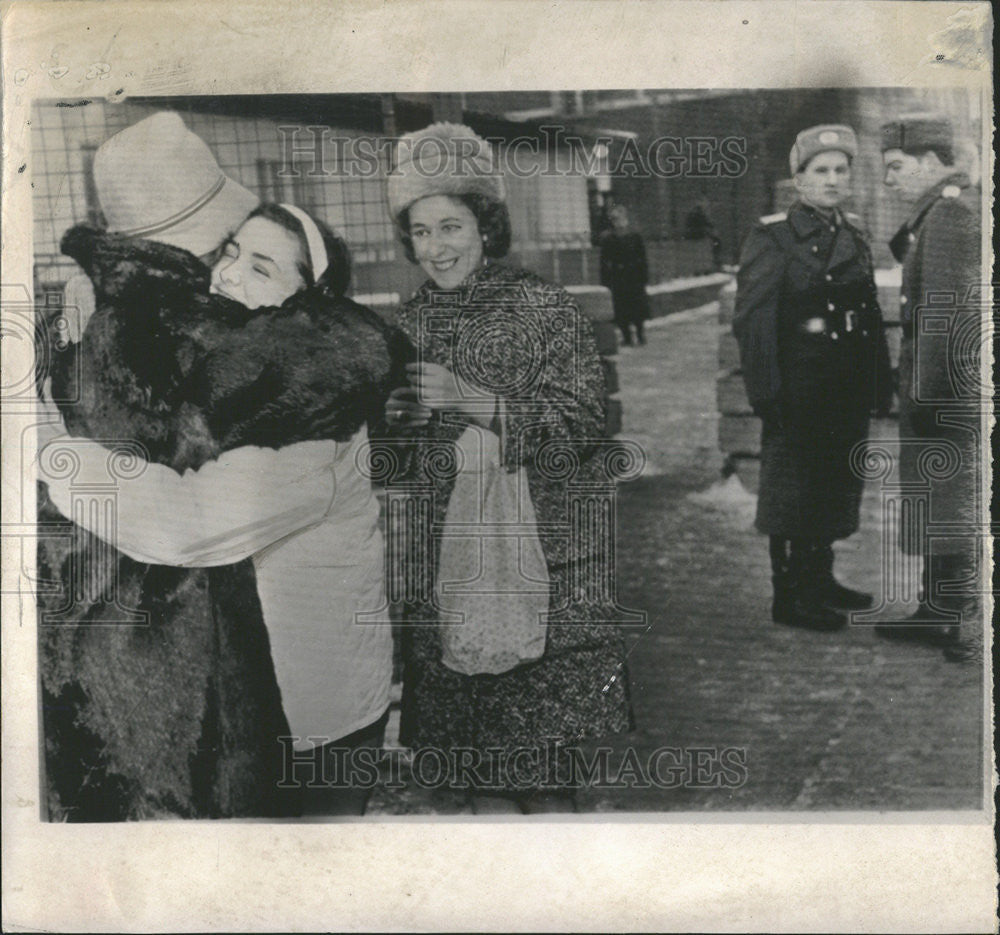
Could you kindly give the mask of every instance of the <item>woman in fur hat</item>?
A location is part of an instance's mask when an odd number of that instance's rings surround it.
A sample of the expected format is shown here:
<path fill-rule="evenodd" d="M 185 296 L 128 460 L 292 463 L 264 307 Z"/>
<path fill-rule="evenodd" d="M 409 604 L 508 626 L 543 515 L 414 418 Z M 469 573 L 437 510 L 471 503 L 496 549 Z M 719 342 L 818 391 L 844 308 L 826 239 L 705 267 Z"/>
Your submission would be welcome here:
<path fill-rule="evenodd" d="M 567 747 L 576 740 L 629 729 L 631 721 L 621 633 L 604 608 L 584 595 L 578 574 L 599 548 L 593 534 L 566 535 L 571 509 L 566 484 L 608 482 L 596 451 L 605 432 L 604 379 L 591 327 L 566 292 L 531 273 L 497 262 L 509 250 L 511 235 L 503 182 L 488 144 L 463 125 L 436 124 L 401 139 L 396 168 L 388 178 L 388 203 L 409 259 L 421 266 L 430 278 L 399 311 L 399 324 L 418 348 L 419 362 L 407 366 L 411 387 L 393 391 L 386 408 L 387 423 L 402 428 L 399 445 L 409 453 L 402 479 L 406 490 L 433 491 L 430 521 L 408 551 L 410 580 L 419 593 L 406 609 L 404 686 L 401 739 L 416 749 L 435 748 L 448 758 L 453 781 L 455 752 L 472 749 L 476 767 L 471 800 L 476 812 L 573 810 L 573 770 Z M 442 621 L 441 561 L 452 519 L 456 501 L 476 504 L 477 478 L 445 466 L 469 458 L 463 442 L 472 426 L 507 473 L 525 473 L 549 582 L 549 623 L 541 657 L 504 670 L 469 674 L 449 659 Z M 564 458 L 576 467 L 570 480 L 552 466 Z M 504 611 L 488 625 L 502 629 Z M 444 536 L 430 536 L 431 528 L 444 526 Z M 482 542 L 485 563 L 491 546 Z"/>
<path fill-rule="evenodd" d="M 49 800 L 52 818 L 106 820 L 171 814 L 198 817 L 297 813 L 303 802 L 277 785 L 295 786 L 295 775 L 282 774 L 283 759 L 312 760 L 315 777 L 323 778 L 321 736 L 341 746 L 376 746 L 388 701 L 392 645 L 386 629 L 355 627 L 354 615 L 384 604 L 376 502 L 356 466 L 366 431 L 394 380 L 401 342 L 373 313 L 343 297 L 349 277 L 346 246 L 294 205 L 259 207 L 227 241 L 212 271 L 182 246 L 226 235 L 208 212 L 176 211 L 190 229 L 174 244 L 175 224 L 134 226 L 119 234 L 74 227 L 64 238 L 64 251 L 78 261 L 93 282 L 97 305 L 81 340 L 56 360 L 51 383 L 69 430 L 78 436 L 138 444 L 145 470 L 132 480 L 116 477 L 117 522 L 103 531 L 74 505 L 73 485 L 48 472 L 52 501 L 79 521 L 68 544 L 41 549 L 41 572 L 71 585 L 82 567 L 94 583 L 64 607 L 42 596 L 41 640 Z M 73 437 L 42 452 L 42 467 L 70 449 L 79 481 L 110 462 L 106 449 Z M 205 155 L 190 141 L 182 138 L 184 201 Z M 186 131 L 175 116 L 172 122 L 148 131 L 172 141 Z M 135 166 L 135 145 L 122 145 L 121 158 Z M 314 752 L 290 754 L 295 737 Z M 112 201 L 111 227 L 124 227 Z M 343 799 L 318 805 L 344 809 Z"/>

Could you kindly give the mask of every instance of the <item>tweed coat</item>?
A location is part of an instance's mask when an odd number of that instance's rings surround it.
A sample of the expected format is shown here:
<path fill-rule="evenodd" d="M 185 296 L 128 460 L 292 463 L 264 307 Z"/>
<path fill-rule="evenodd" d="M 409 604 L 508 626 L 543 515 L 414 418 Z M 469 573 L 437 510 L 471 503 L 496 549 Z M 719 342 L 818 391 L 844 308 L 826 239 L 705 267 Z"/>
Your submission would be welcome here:
<path fill-rule="evenodd" d="M 473 273 L 457 290 L 444 291 L 427 281 L 399 311 L 398 323 L 418 348 L 421 359 L 447 365 L 462 376 L 474 369 L 472 383 L 500 389 L 505 414 L 495 426 L 505 439 L 502 460 L 507 471 L 525 468 L 551 585 L 550 620 L 543 657 L 498 675 L 465 676 L 442 665 L 439 617 L 429 596 L 440 551 L 440 538 L 411 543 L 403 563 L 410 561 L 409 579 L 422 578 L 421 596 L 407 604 L 404 622 L 404 684 L 401 739 L 414 747 L 538 750 L 547 738 L 558 747 L 577 739 L 629 729 L 631 718 L 623 640 L 615 608 L 588 591 L 582 570 L 613 575 L 606 541 L 589 524 L 573 525 L 573 490 L 607 489 L 612 473 L 603 455 L 609 448 L 604 433 L 605 382 L 591 327 L 565 291 L 526 271 L 493 262 Z M 443 524 L 456 472 L 443 466 L 453 459 L 454 444 L 468 423 L 461 417 L 444 416 L 396 441 L 408 456 L 396 489 L 432 491 L 431 521 Z M 524 772 L 521 785 L 536 787 L 552 777 L 540 767 Z"/>
<path fill-rule="evenodd" d="M 40 576 L 51 584 L 40 596 L 40 658 L 50 817 L 67 820 L 115 820 L 165 815 L 204 817 L 283 814 L 290 806 L 275 788 L 281 765 L 279 736 L 288 734 L 250 559 L 229 566 L 189 569 L 143 565 L 118 552 L 55 513 L 41 485 L 41 517 L 64 535 L 43 537 L 39 549 Z M 390 388 L 401 380 L 405 339 L 371 311 L 325 290 L 323 281 L 277 308 L 250 310 L 221 296 L 208 296 L 208 269 L 182 249 L 77 227 L 66 233 L 62 250 L 78 262 L 93 282 L 97 304 L 80 343 L 53 352 L 52 389 L 70 433 L 106 442 L 138 443 L 147 458 L 183 471 L 243 444 L 277 448 L 303 439 L 346 441 L 380 412 Z"/>
<path fill-rule="evenodd" d="M 867 437 L 870 411 L 883 407 L 892 387 L 870 251 L 856 215 L 827 219 L 800 201 L 783 214 L 764 218 L 752 229 L 743 245 L 733 328 L 739 342 L 743 375 L 751 405 L 763 419 L 760 490 L 756 523 L 759 530 L 770 535 L 830 541 L 846 537 L 857 530 L 862 481 L 850 464 L 850 451 Z"/>

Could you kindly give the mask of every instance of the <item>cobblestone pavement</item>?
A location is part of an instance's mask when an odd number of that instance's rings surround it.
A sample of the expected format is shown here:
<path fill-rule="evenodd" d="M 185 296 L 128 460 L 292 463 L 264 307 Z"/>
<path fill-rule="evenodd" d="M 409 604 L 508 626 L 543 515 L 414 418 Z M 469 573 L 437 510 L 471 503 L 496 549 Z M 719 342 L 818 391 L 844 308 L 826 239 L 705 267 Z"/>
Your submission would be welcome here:
<path fill-rule="evenodd" d="M 718 481 L 721 462 L 715 435 L 716 314 L 714 305 L 653 322 L 647 346 L 623 352 L 618 359 L 625 416 L 624 436 L 642 443 L 649 461 L 643 477 L 620 487 L 618 502 L 619 600 L 648 614 L 647 625 L 629 633 L 631 680 L 637 727 L 630 735 L 601 739 L 611 779 L 621 778 L 624 788 L 585 788 L 577 799 L 582 812 L 773 810 L 932 810 L 981 807 L 983 796 L 983 668 L 946 663 L 937 649 L 885 643 L 867 626 L 854 625 L 836 634 L 811 633 L 773 625 L 769 618 L 770 584 L 766 540 L 752 529 L 752 503 L 721 508 L 700 503 L 696 495 Z M 837 576 L 853 586 L 878 593 L 881 589 L 879 495 L 873 486 L 866 491 L 860 532 L 837 546 Z M 412 785 L 402 789 L 376 788 L 369 814 L 467 814 L 460 792 L 416 790 Z M 876 424 L 872 433 L 892 445 L 895 423 Z M 716 768 L 721 756 L 728 757 L 729 771 Z M 653 766 L 658 782 L 646 783 Z"/>

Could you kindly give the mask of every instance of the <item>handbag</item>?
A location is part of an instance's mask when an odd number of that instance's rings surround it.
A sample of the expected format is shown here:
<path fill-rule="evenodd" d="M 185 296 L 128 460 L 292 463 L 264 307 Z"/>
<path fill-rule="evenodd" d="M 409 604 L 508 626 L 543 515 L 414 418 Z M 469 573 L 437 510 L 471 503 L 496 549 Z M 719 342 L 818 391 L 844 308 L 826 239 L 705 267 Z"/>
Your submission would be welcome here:
<path fill-rule="evenodd" d="M 470 425 L 457 440 L 458 472 L 445 517 L 435 589 L 441 623 L 442 663 L 449 668 L 464 675 L 499 674 L 542 656 L 545 648 L 549 599 L 549 574 L 537 530 L 536 516 L 530 495 L 525 467 L 509 473 L 503 466 L 501 437 L 476 425 Z"/>

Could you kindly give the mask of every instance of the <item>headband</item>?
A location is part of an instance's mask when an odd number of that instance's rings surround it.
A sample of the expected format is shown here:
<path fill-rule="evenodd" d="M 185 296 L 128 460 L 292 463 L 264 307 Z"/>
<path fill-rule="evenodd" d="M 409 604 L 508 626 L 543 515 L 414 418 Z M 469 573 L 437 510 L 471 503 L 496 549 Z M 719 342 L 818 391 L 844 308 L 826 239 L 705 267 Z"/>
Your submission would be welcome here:
<path fill-rule="evenodd" d="M 321 233 L 313 218 L 306 212 L 291 204 L 281 203 L 280 207 L 299 221 L 304 231 L 309 251 L 310 265 L 312 269 L 314 282 L 318 282 L 328 267 L 328 257 Z"/>

